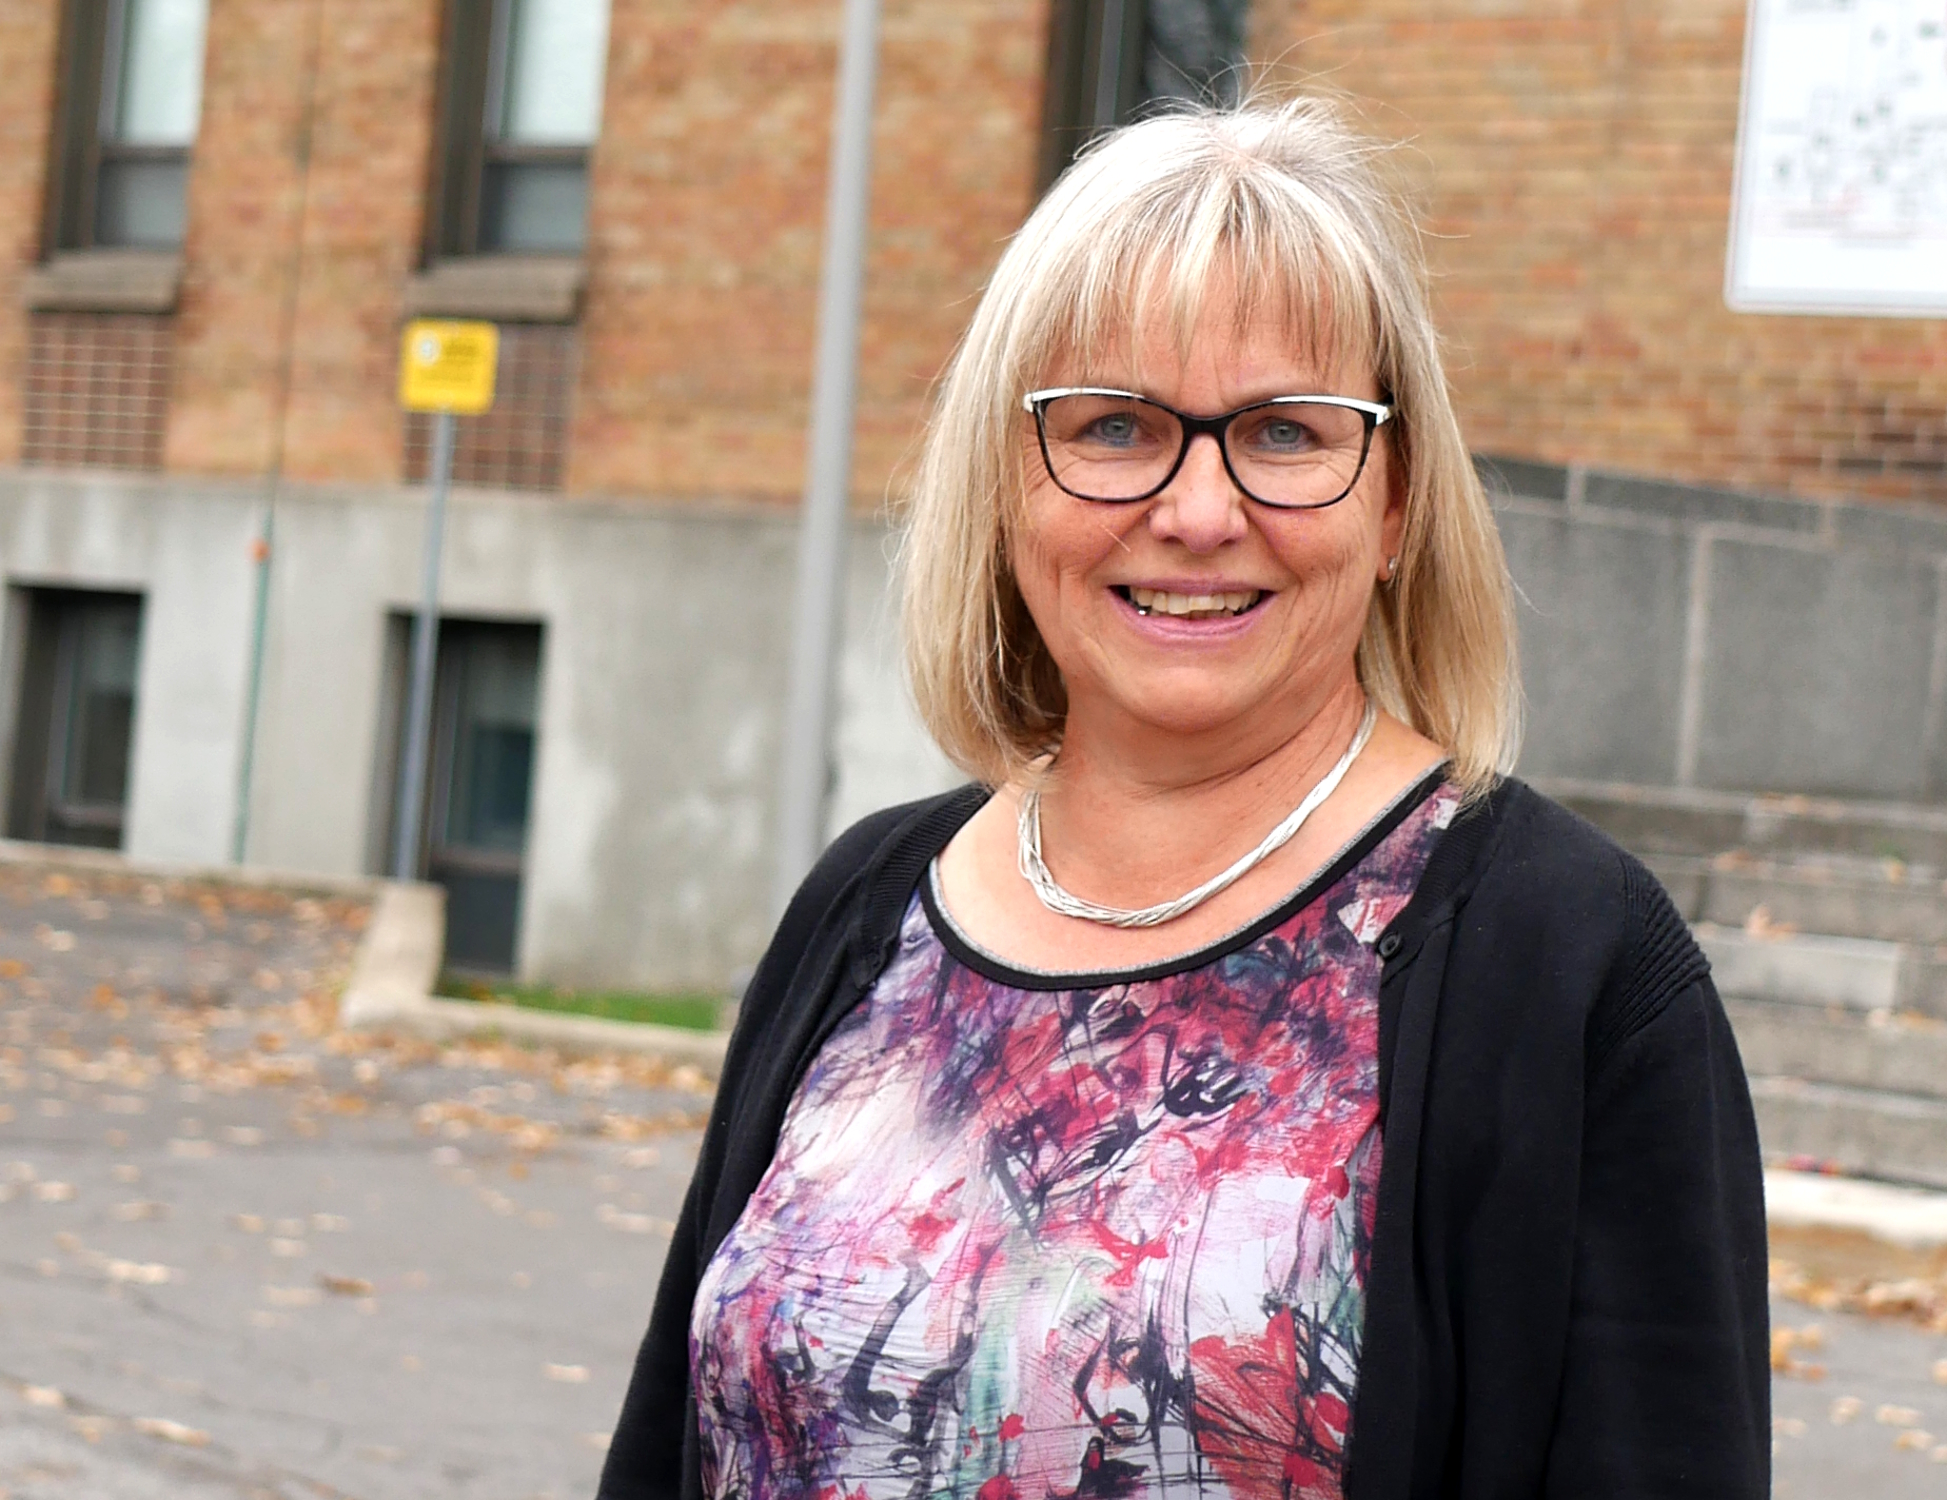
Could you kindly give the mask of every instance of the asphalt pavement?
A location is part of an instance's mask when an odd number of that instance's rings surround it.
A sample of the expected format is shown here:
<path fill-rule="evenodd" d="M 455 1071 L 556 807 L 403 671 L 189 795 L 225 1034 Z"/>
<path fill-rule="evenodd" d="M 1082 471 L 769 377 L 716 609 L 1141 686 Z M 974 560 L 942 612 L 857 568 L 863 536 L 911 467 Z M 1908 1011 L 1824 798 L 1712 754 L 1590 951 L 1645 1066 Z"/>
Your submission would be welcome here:
<path fill-rule="evenodd" d="M 367 913 L 359 900 L 0 866 L 0 1500 L 231 1500 L 235 1497 L 502 1500 L 591 1496 L 708 1103 L 698 1074 L 638 1058 L 569 1058 L 482 1043 L 447 1047 L 337 1033 L 331 1007 Z M 1821 1313 L 1779 1300 L 1777 1326 L 1809 1331 L 1774 1386 L 1779 1500 L 1918 1500 L 1947 1493 L 1947 1338 L 1902 1321 Z"/>
<path fill-rule="evenodd" d="M 0 868 L 0 1490 L 10 1500 L 50 1497 L 555 1497 L 591 1497 L 708 1102 L 701 1076 L 641 1059 L 563 1059 L 519 1049 L 347 1038 L 330 1029 L 330 1002 L 367 913 L 354 901 Z"/>

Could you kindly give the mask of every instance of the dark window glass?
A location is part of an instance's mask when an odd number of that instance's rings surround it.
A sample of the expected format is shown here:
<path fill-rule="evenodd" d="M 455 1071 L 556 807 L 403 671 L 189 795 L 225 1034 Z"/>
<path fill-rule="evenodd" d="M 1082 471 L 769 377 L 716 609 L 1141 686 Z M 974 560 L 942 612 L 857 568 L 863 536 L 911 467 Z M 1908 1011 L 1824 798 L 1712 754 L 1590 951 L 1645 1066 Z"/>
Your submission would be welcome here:
<path fill-rule="evenodd" d="M 538 625 L 447 620 L 440 624 L 434 687 L 434 722 L 418 872 L 446 890 L 446 960 L 460 971 L 508 972 L 515 961 L 536 751 L 542 631 Z M 388 866 L 393 836 L 409 674 L 410 617 L 396 616 L 388 631 L 381 780 L 375 791 L 385 811 L 375 828 L 374 854 Z"/>
<path fill-rule="evenodd" d="M 24 599 L 26 632 L 12 761 L 9 831 L 16 838 L 113 848 L 121 846 L 135 716 L 141 628 L 140 596 L 36 589 Z"/>
<path fill-rule="evenodd" d="M 1092 137 L 1175 99 L 1234 104 L 1244 88 L 1248 0 L 1054 0 L 1044 98 L 1044 124 L 1039 176 L 1044 191 Z"/>

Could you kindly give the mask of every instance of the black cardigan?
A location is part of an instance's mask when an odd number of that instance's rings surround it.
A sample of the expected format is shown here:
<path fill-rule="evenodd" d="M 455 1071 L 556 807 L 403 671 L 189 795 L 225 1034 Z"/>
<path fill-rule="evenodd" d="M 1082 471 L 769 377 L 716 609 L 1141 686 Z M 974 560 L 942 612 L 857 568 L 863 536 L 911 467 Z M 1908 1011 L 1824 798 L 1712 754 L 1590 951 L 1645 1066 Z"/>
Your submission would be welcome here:
<path fill-rule="evenodd" d="M 1704 959 L 1655 878 L 1592 827 L 1512 780 L 1459 817 L 1438 841 L 1412 902 L 1380 937 L 1380 1085 L 1383 1155 L 1346 1485 L 1349 1500 L 1552 1497 L 1761 1500 L 1769 1494 L 1769 1384 L 1764 1216 L 1758 1146 L 1746 1082 Z M 690 1382 L 688 1328 L 697 1278 L 767 1170 L 784 1115 L 808 1062 L 889 961 L 903 912 L 925 868 L 986 795 L 974 788 L 869 816 L 833 844 L 792 902 L 750 986 L 601 1482 L 600 1500 L 700 1500 L 698 1433 Z"/>

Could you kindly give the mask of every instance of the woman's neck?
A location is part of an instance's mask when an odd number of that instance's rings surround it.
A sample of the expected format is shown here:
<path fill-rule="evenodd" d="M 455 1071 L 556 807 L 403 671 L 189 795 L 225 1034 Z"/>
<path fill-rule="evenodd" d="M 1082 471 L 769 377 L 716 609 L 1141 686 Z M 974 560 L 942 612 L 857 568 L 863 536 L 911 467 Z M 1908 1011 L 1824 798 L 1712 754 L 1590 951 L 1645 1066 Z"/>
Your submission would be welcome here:
<path fill-rule="evenodd" d="M 1365 709 L 1365 694 L 1350 675 L 1309 704 L 1296 704 L 1288 720 L 1248 736 L 1228 731 L 1201 734 L 1192 743 L 1153 728 L 1102 727 L 1086 710 L 1071 713 L 1062 748 L 1043 787 L 1041 814 L 1045 855 L 1057 881 L 1069 870 L 1086 889 L 1077 892 L 1108 904 L 1142 905 L 1173 896 L 1223 869 L 1250 849 L 1324 777 L 1349 747 Z"/>

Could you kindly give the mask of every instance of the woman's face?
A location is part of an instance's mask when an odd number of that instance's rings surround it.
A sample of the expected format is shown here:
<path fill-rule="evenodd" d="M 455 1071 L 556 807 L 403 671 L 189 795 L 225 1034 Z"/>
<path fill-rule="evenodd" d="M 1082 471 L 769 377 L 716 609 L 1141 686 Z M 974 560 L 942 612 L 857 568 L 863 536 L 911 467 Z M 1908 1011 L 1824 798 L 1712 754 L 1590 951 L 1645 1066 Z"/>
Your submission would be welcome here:
<path fill-rule="evenodd" d="M 1367 462 L 1353 490 L 1336 504 L 1313 510 L 1280 510 L 1247 498 L 1230 478 L 1214 437 L 1196 436 L 1172 482 L 1148 501 L 1110 504 L 1076 498 L 1054 484 L 1041 457 L 1032 417 L 1023 418 L 1024 521 L 1009 543 L 1018 586 L 1068 689 L 1069 735 L 1151 731 L 1190 736 L 1237 736 L 1238 749 L 1290 737 L 1355 676 L 1354 660 L 1372 592 L 1398 548 L 1403 524 L 1403 493 L 1384 426 L 1375 434 Z M 1220 414 L 1269 397 L 1318 393 L 1381 400 L 1371 372 L 1319 369 L 1284 327 L 1254 323 L 1239 337 L 1230 296 L 1213 294 L 1185 359 L 1160 318 L 1137 328 L 1124 355 L 1087 368 L 1064 362 L 1047 372 L 1043 385 L 1119 387 L 1200 417 Z M 1217 609 L 1182 613 L 1186 599 L 1227 595 Z"/>

